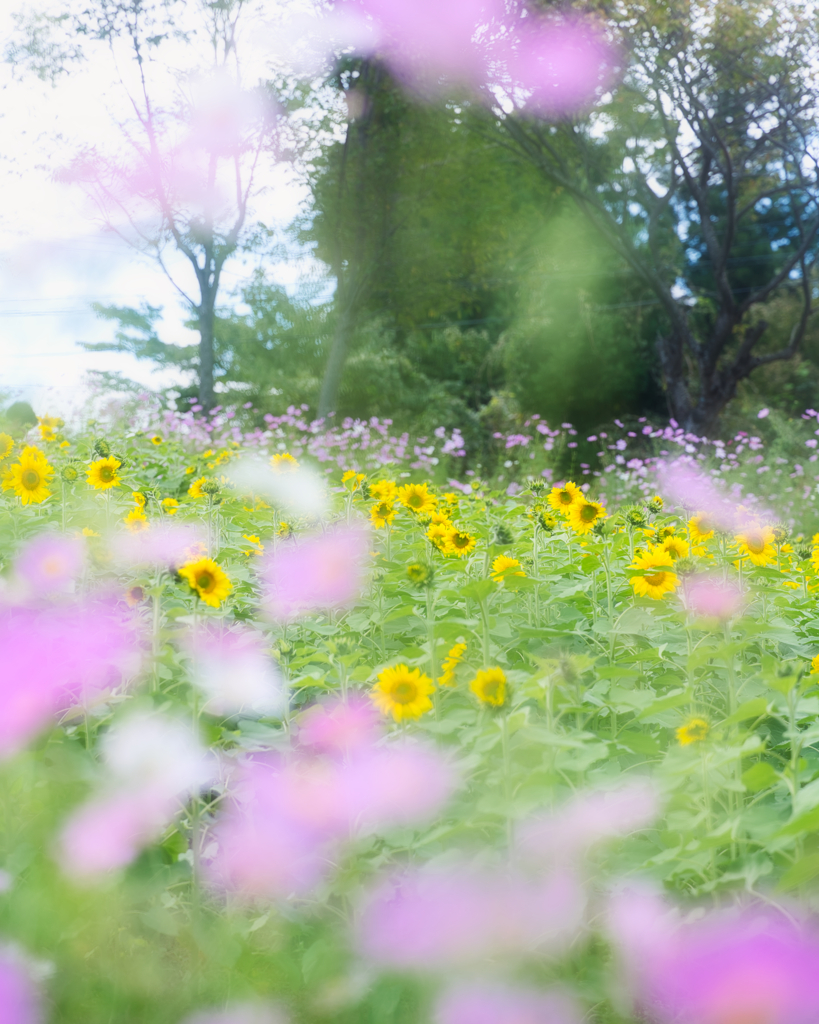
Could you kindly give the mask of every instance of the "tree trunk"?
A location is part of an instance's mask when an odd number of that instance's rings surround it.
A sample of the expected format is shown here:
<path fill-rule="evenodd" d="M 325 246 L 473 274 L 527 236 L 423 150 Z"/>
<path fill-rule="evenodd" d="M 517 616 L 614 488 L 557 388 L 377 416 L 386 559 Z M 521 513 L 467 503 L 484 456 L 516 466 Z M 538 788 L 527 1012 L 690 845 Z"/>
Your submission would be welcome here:
<path fill-rule="evenodd" d="M 199 355 L 199 404 L 208 412 L 215 406 L 214 381 L 214 335 L 215 315 L 213 301 L 203 301 L 198 310 L 198 329 L 200 334 Z"/>
<path fill-rule="evenodd" d="M 336 410 L 344 367 L 355 327 L 356 319 L 356 304 L 351 297 L 343 306 L 333 338 L 331 349 L 325 371 L 318 407 L 318 419 L 325 419 Z"/>

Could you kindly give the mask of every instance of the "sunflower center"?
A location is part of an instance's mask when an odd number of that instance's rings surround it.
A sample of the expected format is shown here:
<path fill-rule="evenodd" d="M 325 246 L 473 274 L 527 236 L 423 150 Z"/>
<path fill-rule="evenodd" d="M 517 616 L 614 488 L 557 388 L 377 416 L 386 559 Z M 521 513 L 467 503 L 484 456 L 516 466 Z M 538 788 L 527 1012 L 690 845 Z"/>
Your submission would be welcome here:
<path fill-rule="evenodd" d="M 40 474 L 35 470 L 30 468 L 23 471 L 21 475 L 21 482 L 24 487 L 29 490 L 34 490 L 40 485 Z"/>
<path fill-rule="evenodd" d="M 753 537 L 748 539 L 747 544 L 748 550 L 754 554 L 761 554 L 764 550 L 765 544 L 763 539 L 759 537 Z"/>
<path fill-rule="evenodd" d="M 558 497 L 559 502 L 564 505 L 571 505 L 573 502 L 572 494 L 568 490 L 563 490 L 559 492 Z"/>
<path fill-rule="evenodd" d="M 406 705 L 411 703 L 417 698 L 417 686 L 412 681 L 401 681 L 394 687 L 392 695 L 394 701 L 402 705 Z"/>
<path fill-rule="evenodd" d="M 410 506 L 414 508 L 418 508 L 422 507 L 423 503 L 423 499 L 421 495 L 417 494 L 413 494 L 409 496 L 408 501 Z"/>
<path fill-rule="evenodd" d="M 453 546 L 460 549 L 469 546 L 470 538 L 468 534 L 460 533 L 456 533 L 452 539 Z"/>
<path fill-rule="evenodd" d="M 665 572 L 658 572 L 651 574 L 644 577 L 649 586 L 660 586 L 664 581 L 666 574 Z"/>
<path fill-rule="evenodd" d="M 213 586 L 214 581 L 213 577 L 210 573 L 202 572 L 196 578 L 196 586 L 198 589 L 206 591 Z"/>
<path fill-rule="evenodd" d="M 99 475 L 101 481 L 107 483 L 111 482 L 114 476 L 114 471 L 110 467 L 104 466 L 106 467 L 101 467 Z"/>
<path fill-rule="evenodd" d="M 484 683 L 483 688 L 484 698 L 489 700 L 498 699 L 501 685 L 497 679 Z"/>
<path fill-rule="evenodd" d="M 587 504 L 582 507 L 580 511 L 580 518 L 586 523 L 594 522 L 597 516 L 597 511 L 596 507 L 590 504 Z"/>

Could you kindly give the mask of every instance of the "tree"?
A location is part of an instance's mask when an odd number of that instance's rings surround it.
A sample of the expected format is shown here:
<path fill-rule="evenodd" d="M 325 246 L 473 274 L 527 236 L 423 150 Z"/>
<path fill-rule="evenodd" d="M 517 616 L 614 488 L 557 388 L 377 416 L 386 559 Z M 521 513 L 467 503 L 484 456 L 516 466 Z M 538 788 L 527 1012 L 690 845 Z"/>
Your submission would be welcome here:
<path fill-rule="evenodd" d="M 119 146 L 88 145 L 60 175 L 82 187 L 95 204 L 103 223 L 134 247 L 151 255 L 176 287 L 200 336 L 196 366 L 200 404 L 207 409 L 214 405 L 214 338 L 217 304 L 225 262 L 239 250 L 250 224 L 253 205 L 265 187 L 259 175 L 263 161 L 280 150 L 283 111 L 268 84 L 245 89 L 239 52 L 241 19 L 250 7 L 250 0 L 91 0 L 50 20 L 39 14 L 21 21 L 21 39 L 8 50 L 8 57 L 42 75 L 55 76 L 78 61 L 98 58 L 103 47 L 112 59 L 125 112 L 115 116 Z M 178 253 L 188 270 L 187 282 L 168 257 Z M 183 68 L 174 68 L 164 57 L 185 57 Z M 66 40 L 82 40 L 83 46 L 70 47 Z M 110 347 L 122 349 L 122 338 Z"/>
<path fill-rule="evenodd" d="M 739 383 L 758 368 L 796 355 L 813 311 L 819 204 L 816 120 L 819 106 L 815 70 L 819 56 L 816 7 L 811 0 L 675 0 L 669 3 L 616 1 L 601 5 L 609 31 L 623 46 L 623 78 L 588 115 L 547 121 L 521 102 L 512 110 L 510 94 L 491 93 L 492 116 L 483 128 L 569 195 L 598 233 L 649 287 L 663 308 L 665 321 L 656 343 L 669 412 L 681 425 L 700 434 L 712 431 Z M 766 343 L 765 305 L 783 293 L 793 293 L 799 300 L 786 344 L 772 349 Z"/>

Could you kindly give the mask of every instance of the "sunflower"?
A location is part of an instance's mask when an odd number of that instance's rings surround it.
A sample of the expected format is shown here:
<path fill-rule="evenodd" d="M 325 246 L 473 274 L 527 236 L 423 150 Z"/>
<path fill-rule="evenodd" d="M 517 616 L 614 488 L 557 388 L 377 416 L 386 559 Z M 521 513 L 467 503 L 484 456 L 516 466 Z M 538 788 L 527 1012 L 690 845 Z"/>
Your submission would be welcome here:
<path fill-rule="evenodd" d="M 161 505 L 166 514 L 171 515 L 175 515 L 180 506 L 179 501 L 171 496 L 162 500 Z"/>
<path fill-rule="evenodd" d="M 500 708 L 506 702 L 507 690 L 507 684 L 504 672 L 498 667 L 478 671 L 475 677 L 470 683 L 470 689 L 481 703 Z"/>
<path fill-rule="evenodd" d="M 148 520 L 142 508 L 143 507 L 137 506 L 128 513 L 123 520 L 128 530 L 135 533 L 148 529 Z"/>
<path fill-rule="evenodd" d="M 121 465 L 120 461 L 112 456 L 91 462 L 87 470 L 87 481 L 90 486 L 99 490 L 107 490 L 120 485 L 120 481 L 117 472 Z"/>
<path fill-rule="evenodd" d="M 188 582 L 191 588 L 196 591 L 202 601 L 212 607 L 218 608 L 222 601 L 226 599 L 232 589 L 232 585 L 228 577 L 217 563 L 208 558 L 201 558 L 196 561 L 188 562 L 179 569 L 179 575 Z"/>
<path fill-rule="evenodd" d="M 455 644 L 449 651 L 443 662 L 441 667 L 442 673 L 437 680 L 439 686 L 448 687 L 454 685 L 455 679 L 455 670 L 462 660 L 467 648 L 466 643 L 461 642 Z"/>
<path fill-rule="evenodd" d="M 127 589 L 124 595 L 125 600 L 129 607 L 135 607 L 144 601 L 146 595 L 143 586 L 135 585 Z"/>
<path fill-rule="evenodd" d="M 434 511 L 429 516 L 429 523 L 434 524 L 451 526 L 451 517 L 446 512 L 440 511 Z"/>
<path fill-rule="evenodd" d="M 270 464 L 274 471 L 281 473 L 286 472 L 293 472 L 299 468 L 299 464 L 297 460 L 287 452 L 279 454 L 274 454 L 270 460 Z"/>
<path fill-rule="evenodd" d="M 26 446 L 21 453 L 18 462 L 11 466 L 3 477 L 3 490 L 12 490 L 20 497 L 22 505 L 42 503 L 52 494 L 47 486 L 54 471 L 43 452 L 35 446 Z"/>
<path fill-rule="evenodd" d="M 676 736 L 679 742 L 683 746 L 687 746 L 691 744 L 704 741 L 708 735 L 709 729 L 709 724 L 705 719 L 694 717 L 685 724 L 676 729 Z"/>
<path fill-rule="evenodd" d="M 429 695 L 434 691 L 431 679 L 417 668 L 412 670 L 405 664 L 399 664 L 385 669 L 379 674 L 377 682 L 371 691 L 370 696 L 376 706 L 383 714 L 392 716 L 397 723 L 407 719 L 416 719 L 434 707 Z"/>
<path fill-rule="evenodd" d="M 662 548 L 655 548 L 649 551 L 637 554 L 630 568 L 643 571 L 643 575 L 630 577 L 630 582 L 634 588 L 635 594 L 639 596 L 646 596 L 656 600 L 661 600 L 666 593 L 674 592 L 680 582 L 679 577 L 667 567 L 673 566 L 673 560 L 671 554 Z"/>
<path fill-rule="evenodd" d="M 352 492 L 358 489 L 366 480 L 366 475 L 352 470 L 348 470 L 343 474 L 341 482 L 346 489 Z"/>
<path fill-rule="evenodd" d="M 208 478 L 203 476 L 195 480 L 188 489 L 188 494 L 195 499 L 203 498 L 207 497 L 202 490 L 202 485 L 207 482 Z"/>
<path fill-rule="evenodd" d="M 568 508 L 569 525 L 576 534 L 584 535 L 590 532 L 598 521 L 606 517 L 606 510 L 600 503 L 587 500 L 582 496 Z"/>
<path fill-rule="evenodd" d="M 58 427 L 62 426 L 64 421 L 56 417 L 45 416 L 43 417 L 38 417 L 38 429 L 42 440 L 47 441 L 51 441 L 55 440 L 57 436 L 56 431 Z"/>
<path fill-rule="evenodd" d="M 132 496 L 137 507 L 143 509 L 144 509 L 146 504 L 146 497 L 143 493 L 139 492 L 133 491 Z"/>
<path fill-rule="evenodd" d="M 400 503 L 414 512 L 420 514 L 430 514 L 435 510 L 437 503 L 437 498 L 429 492 L 428 485 L 424 484 L 408 484 L 397 489 L 397 497 Z"/>
<path fill-rule="evenodd" d="M 698 512 L 687 522 L 691 537 L 693 543 L 700 543 L 713 537 L 716 525 L 713 519 L 708 513 L 702 512 Z"/>
<path fill-rule="evenodd" d="M 687 558 L 689 555 L 689 546 L 687 542 L 674 536 L 667 536 L 660 545 L 663 550 L 668 552 L 674 561 L 680 558 Z"/>
<path fill-rule="evenodd" d="M 370 512 L 370 517 L 371 521 L 377 529 L 381 528 L 392 523 L 397 513 L 393 505 L 388 501 L 384 500 L 379 502 L 371 507 Z"/>
<path fill-rule="evenodd" d="M 394 481 L 385 479 L 376 482 L 369 485 L 369 496 L 380 502 L 387 502 L 392 503 L 395 498 L 397 490 L 397 486 Z"/>
<path fill-rule="evenodd" d="M 520 561 L 505 555 L 500 555 L 492 562 L 492 578 L 496 581 L 500 582 L 507 576 L 524 576 L 527 574 L 520 569 Z"/>
<path fill-rule="evenodd" d="M 442 523 L 432 523 L 427 530 L 426 535 L 432 544 L 440 551 L 444 551 L 449 531 L 453 529 L 452 524 L 448 522 Z"/>
<path fill-rule="evenodd" d="M 249 542 L 253 547 L 242 551 L 247 557 L 254 555 L 260 557 L 264 554 L 264 546 L 259 536 L 258 535 L 242 534 L 242 538 Z"/>
<path fill-rule="evenodd" d="M 460 557 L 464 557 L 473 551 L 476 545 L 477 539 L 475 536 L 463 531 L 459 531 L 457 527 L 451 526 L 446 532 L 443 550 L 445 554 Z"/>
<path fill-rule="evenodd" d="M 557 511 L 567 513 L 572 506 L 583 498 L 582 491 L 572 482 L 568 482 L 562 487 L 554 486 L 547 499 L 550 506 Z"/>
<path fill-rule="evenodd" d="M 14 441 L 12 437 L 6 433 L 0 431 L 0 460 L 5 459 L 11 452 L 14 445 Z"/>
<path fill-rule="evenodd" d="M 769 527 L 765 526 L 749 527 L 744 533 L 736 535 L 734 539 L 738 546 L 740 555 L 747 557 L 757 566 L 765 566 L 776 560 L 777 555 L 774 546 L 774 531 Z"/>
<path fill-rule="evenodd" d="M 819 673 L 819 654 L 812 659 L 811 664 L 811 674 L 815 674 Z"/>
<path fill-rule="evenodd" d="M 153 445 L 158 446 L 163 444 L 163 439 L 161 435 L 157 434 L 151 436 L 150 441 Z"/>

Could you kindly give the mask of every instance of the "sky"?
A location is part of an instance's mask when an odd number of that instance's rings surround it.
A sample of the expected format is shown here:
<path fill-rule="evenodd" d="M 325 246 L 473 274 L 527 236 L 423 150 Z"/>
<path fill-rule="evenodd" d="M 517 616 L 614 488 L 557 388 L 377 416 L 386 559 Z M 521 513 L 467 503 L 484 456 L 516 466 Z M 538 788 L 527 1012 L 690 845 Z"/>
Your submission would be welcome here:
<path fill-rule="evenodd" d="M 111 68 L 101 63 L 60 79 L 57 88 L 29 76 L 20 78 L 8 64 L 0 64 L 0 230 L 0 404 L 6 404 L 9 397 L 29 400 L 38 414 L 70 416 L 80 409 L 90 394 L 86 377 L 88 370 L 114 371 L 153 388 L 175 384 L 174 377 L 126 354 L 85 352 L 77 343 L 111 341 L 114 327 L 94 314 L 91 302 L 135 307 L 144 302 L 165 308 L 159 334 L 165 342 L 195 344 L 199 335 L 183 326 L 186 315 L 178 294 L 157 265 L 102 228 L 78 188 L 57 182 L 53 175 L 85 141 L 109 142 L 114 136 Z M 269 224 L 288 225 L 306 200 L 305 188 L 279 169 L 257 215 Z M 278 283 L 295 290 L 301 277 L 319 270 L 305 252 L 298 259 L 269 268 L 269 275 Z M 0 40 L 7 37 L 22 0 L 0 0 Z M 237 290 L 251 269 L 235 261 L 225 267 L 224 291 Z"/>

